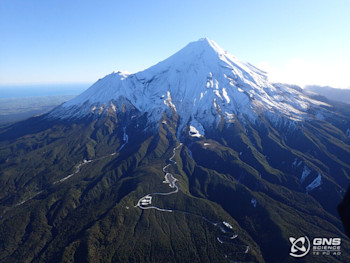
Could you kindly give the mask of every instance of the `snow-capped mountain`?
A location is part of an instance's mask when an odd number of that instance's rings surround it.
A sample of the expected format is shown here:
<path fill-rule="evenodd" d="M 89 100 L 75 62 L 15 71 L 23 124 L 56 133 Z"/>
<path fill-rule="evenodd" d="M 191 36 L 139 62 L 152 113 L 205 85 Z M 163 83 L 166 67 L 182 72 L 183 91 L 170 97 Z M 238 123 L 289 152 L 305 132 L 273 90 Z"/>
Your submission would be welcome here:
<path fill-rule="evenodd" d="M 328 256 L 327 262 L 344 262 L 349 258 L 350 242 L 345 236 L 336 208 L 342 199 L 350 180 L 350 106 L 303 94 L 299 87 L 283 84 L 271 84 L 263 72 L 248 63 L 242 62 L 226 52 L 211 40 L 202 39 L 188 45 L 173 56 L 146 70 L 135 74 L 115 72 L 98 81 L 85 92 L 48 113 L 0 128 L 0 262 L 247 262 L 291 262 L 289 237 L 299 236 L 341 238 L 342 255 Z M 318 262 L 325 258 L 309 253 L 303 262 Z"/>
<path fill-rule="evenodd" d="M 305 96 L 302 92 L 284 85 L 274 85 L 269 82 L 264 72 L 250 64 L 241 61 L 223 49 L 213 41 L 205 37 L 188 45 L 167 59 L 143 71 L 133 74 L 118 71 L 114 72 L 99 80 L 86 91 L 79 96 L 65 103 L 50 113 L 50 117 L 65 119 L 71 119 L 102 115 L 108 111 L 120 112 L 128 108 L 135 109 L 142 113 L 147 112 L 148 122 L 157 122 L 164 112 L 176 111 L 181 120 L 180 129 L 190 122 L 195 131 L 204 131 L 206 127 L 216 126 L 222 118 L 227 122 L 233 122 L 235 118 L 246 119 L 254 123 L 260 114 L 265 114 L 274 122 L 284 119 L 299 121 L 308 117 L 308 108 L 323 104 Z"/>

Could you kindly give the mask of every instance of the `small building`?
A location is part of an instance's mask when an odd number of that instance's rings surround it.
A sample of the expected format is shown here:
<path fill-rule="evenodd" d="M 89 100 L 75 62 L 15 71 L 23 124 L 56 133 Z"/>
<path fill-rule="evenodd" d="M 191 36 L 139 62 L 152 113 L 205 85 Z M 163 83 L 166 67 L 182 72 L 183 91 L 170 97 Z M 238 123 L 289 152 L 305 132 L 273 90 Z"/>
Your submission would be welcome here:
<path fill-rule="evenodd" d="M 146 205 L 150 205 L 152 200 L 152 196 L 148 195 L 144 197 L 141 201 L 141 205 L 145 206 Z"/>

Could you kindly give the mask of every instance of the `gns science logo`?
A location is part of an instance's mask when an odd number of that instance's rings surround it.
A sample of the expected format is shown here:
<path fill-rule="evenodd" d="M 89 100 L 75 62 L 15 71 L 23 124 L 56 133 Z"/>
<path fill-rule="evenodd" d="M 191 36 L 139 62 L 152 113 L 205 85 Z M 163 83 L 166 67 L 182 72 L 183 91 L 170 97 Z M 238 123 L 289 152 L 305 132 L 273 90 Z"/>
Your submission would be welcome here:
<path fill-rule="evenodd" d="M 289 237 L 289 241 L 291 242 L 291 250 L 290 255 L 293 257 L 304 257 L 310 250 L 311 244 L 310 246 L 310 241 L 307 236 L 302 236 L 304 237 L 300 237 L 297 239 L 293 237 Z"/>
<path fill-rule="evenodd" d="M 341 238 L 314 238 L 312 244 L 312 255 L 341 255 Z M 310 252 L 311 246 L 310 240 L 307 236 L 303 236 L 298 238 L 289 237 L 290 244 L 291 242 L 290 256 L 298 258 L 306 256 Z"/>

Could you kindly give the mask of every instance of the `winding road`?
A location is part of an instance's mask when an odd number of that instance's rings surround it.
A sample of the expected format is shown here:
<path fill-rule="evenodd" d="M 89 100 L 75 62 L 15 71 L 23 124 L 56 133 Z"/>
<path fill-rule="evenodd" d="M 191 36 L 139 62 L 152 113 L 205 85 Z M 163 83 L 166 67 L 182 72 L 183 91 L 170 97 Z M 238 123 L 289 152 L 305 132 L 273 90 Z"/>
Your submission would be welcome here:
<path fill-rule="evenodd" d="M 200 217 L 207 222 L 211 224 L 215 227 L 221 232 L 217 237 L 217 241 L 221 244 L 228 244 L 234 246 L 240 250 L 238 251 L 229 251 L 223 255 L 228 261 L 233 262 L 237 262 L 236 258 L 238 254 L 246 254 L 250 251 L 250 247 L 246 245 L 236 244 L 235 239 L 239 236 L 233 231 L 233 227 L 229 223 L 225 221 L 219 222 L 214 222 L 203 216 L 189 212 L 185 211 L 170 209 L 166 208 L 162 208 L 152 205 L 152 200 L 153 196 L 158 195 L 163 195 L 163 196 L 175 194 L 180 190 L 176 183 L 177 181 L 173 174 L 170 173 L 166 170 L 172 165 L 178 164 L 174 160 L 177 150 L 182 146 L 181 142 L 177 147 L 173 148 L 173 155 L 169 158 L 170 164 L 165 165 L 162 169 L 165 174 L 163 183 L 168 183 L 170 188 L 175 188 L 174 191 L 164 193 L 158 192 L 151 193 L 144 196 L 140 198 L 135 206 L 143 210 L 152 209 L 164 212 L 178 212 L 186 214 Z"/>
<path fill-rule="evenodd" d="M 182 145 L 182 143 L 180 143 L 177 147 L 173 148 L 173 154 L 169 159 L 169 161 L 173 163 L 165 165 L 162 169 L 162 170 L 165 174 L 163 183 L 168 183 L 170 188 L 175 188 L 175 190 L 170 192 L 160 193 L 162 192 L 156 192 L 148 194 L 139 199 L 135 207 L 139 207 L 141 209 L 155 209 L 159 211 L 168 212 L 173 212 L 173 210 L 171 209 L 160 208 L 155 206 L 151 206 L 151 201 L 153 196 L 158 195 L 162 195 L 164 196 L 173 194 L 177 193 L 179 189 L 176 183 L 177 179 L 171 173 L 167 172 L 167 168 L 171 166 L 173 164 L 176 164 L 176 161 L 172 160 L 175 158 L 176 152 Z"/>

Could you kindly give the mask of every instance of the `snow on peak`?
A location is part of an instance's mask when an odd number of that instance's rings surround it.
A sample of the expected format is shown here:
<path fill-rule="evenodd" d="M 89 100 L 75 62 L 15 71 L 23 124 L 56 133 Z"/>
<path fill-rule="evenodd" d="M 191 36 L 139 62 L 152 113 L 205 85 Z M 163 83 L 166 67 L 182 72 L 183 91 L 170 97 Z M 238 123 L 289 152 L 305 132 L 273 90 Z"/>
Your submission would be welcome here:
<path fill-rule="evenodd" d="M 190 43 L 175 54 L 144 71 L 135 74 L 140 78 L 149 79 L 156 75 L 163 73 L 166 71 L 182 73 L 189 70 L 190 74 L 205 76 L 210 73 L 216 76 L 227 73 L 226 78 L 231 78 L 231 83 L 238 79 L 248 84 L 253 84 L 255 85 L 260 84 L 264 85 L 267 78 L 264 72 L 247 63 L 241 61 L 226 51 L 213 41 L 207 38 L 203 38 L 201 39 Z"/>
<path fill-rule="evenodd" d="M 113 105 L 113 112 L 121 111 L 120 105 L 128 105 L 142 112 L 147 112 L 149 121 L 158 121 L 164 111 L 176 111 L 181 118 L 180 129 L 187 125 L 197 129 L 198 134 L 204 134 L 205 127 L 217 125 L 221 119 L 232 122 L 234 117 L 247 119 L 254 122 L 260 113 L 266 113 L 275 123 L 282 117 L 297 121 L 302 120 L 307 114 L 307 109 L 314 102 L 297 90 L 280 84 L 276 85 L 269 83 L 265 73 L 248 63 L 241 61 L 226 51 L 213 41 L 208 38 L 204 38 L 190 43 L 172 56 L 145 70 L 134 74 L 118 71 L 112 73 L 99 80 L 87 90 L 75 98 L 63 104 L 49 113 L 49 117 L 62 118 L 79 118 L 91 115 L 102 114 Z"/>
<path fill-rule="evenodd" d="M 124 78 L 128 77 L 128 75 L 132 74 L 126 71 L 121 71 L 117 70 L 112 73 L 117 74 L 120 76 L 122 77 L 120 78 Z"/>

